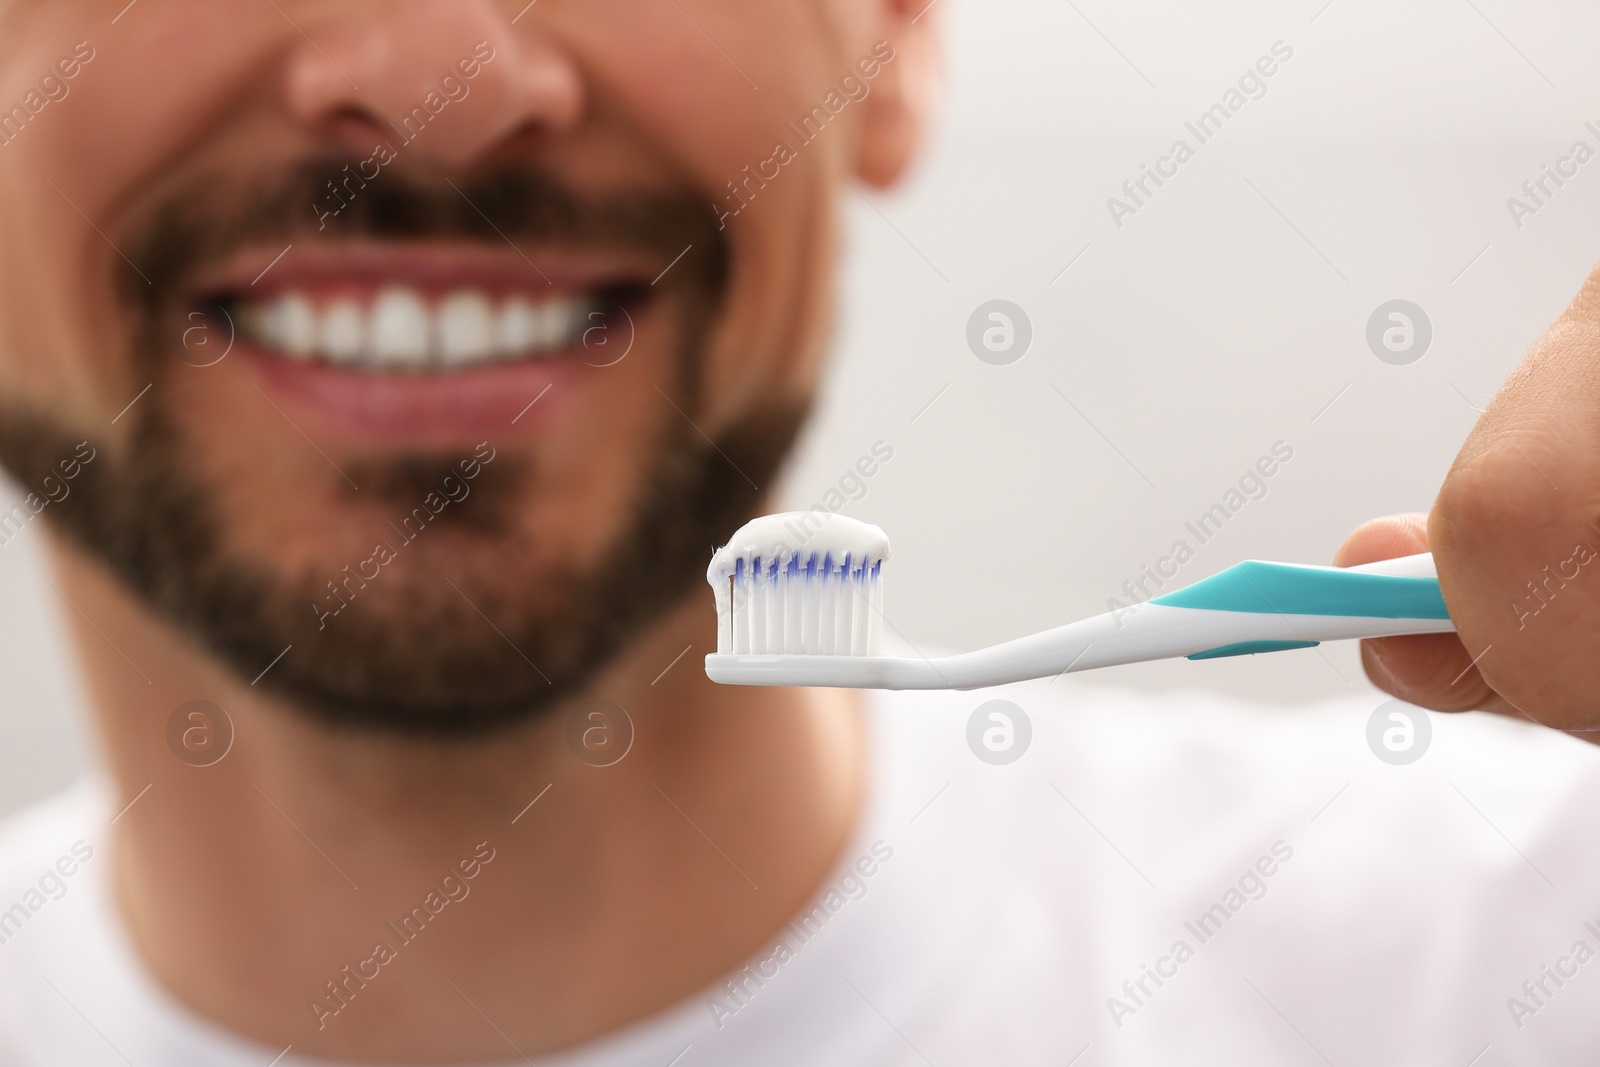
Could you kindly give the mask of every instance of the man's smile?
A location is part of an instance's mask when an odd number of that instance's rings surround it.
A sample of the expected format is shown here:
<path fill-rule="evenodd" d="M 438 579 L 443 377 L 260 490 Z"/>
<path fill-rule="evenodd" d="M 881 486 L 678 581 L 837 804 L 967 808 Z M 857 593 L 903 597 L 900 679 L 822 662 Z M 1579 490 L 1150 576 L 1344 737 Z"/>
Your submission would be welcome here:
<path fill-rule="evenodd" d="M 558 408 L 589 369 L 602 369 L 621 361 L 657 304 L 647 255 L 498 248 L 463 242 L 424 241 L 292 242 L 277 263 L 264 245 L 245 250 L 191 287 L 195 306 L 220 311 L 236 332 L 235 353 L 251 364 L 260 387 L 276 398 L 318 409 L 317 419 L 333 432 L 387 437 L 481 432 L 525 423 L 535 426 L 543 414 L 529 407 L 537 397 Z"/>

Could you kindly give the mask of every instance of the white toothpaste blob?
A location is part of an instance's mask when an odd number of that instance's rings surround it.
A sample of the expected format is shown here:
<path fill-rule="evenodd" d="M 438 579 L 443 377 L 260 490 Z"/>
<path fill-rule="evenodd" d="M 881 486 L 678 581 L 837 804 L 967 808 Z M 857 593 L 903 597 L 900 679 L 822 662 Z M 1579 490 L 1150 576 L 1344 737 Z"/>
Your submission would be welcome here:
<path fill-rule="evenodd" d="M 764 516 L 747 523 L 713 556 L 706 575 L 715 592 L 719 623 L 718 652 L 747 654 L 876 655 L 881 642 L 882 562 L 889 556 L 889 541 L 882 528 L 847 517 L 813 510 Z"/>

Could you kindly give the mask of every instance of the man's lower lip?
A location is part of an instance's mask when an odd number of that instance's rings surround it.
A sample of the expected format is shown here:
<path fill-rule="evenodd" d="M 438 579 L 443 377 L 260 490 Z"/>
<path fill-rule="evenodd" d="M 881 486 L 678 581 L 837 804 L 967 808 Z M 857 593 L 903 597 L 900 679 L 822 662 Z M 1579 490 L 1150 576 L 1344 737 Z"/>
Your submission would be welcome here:
<path fill-rule="evenodd" d="M 569 400 L 583 372 L 591 370 L 577 354 L 507 362 L 445 373 L 376 373 L 346 369 L 319 362 L 293 359 L 269 352 L 245 350 L 234 353 L 248 361 L 263 393 L 289 410 L 312 415 L 322 432 L 360 439 L 481 438 L 533 428 Z"/>

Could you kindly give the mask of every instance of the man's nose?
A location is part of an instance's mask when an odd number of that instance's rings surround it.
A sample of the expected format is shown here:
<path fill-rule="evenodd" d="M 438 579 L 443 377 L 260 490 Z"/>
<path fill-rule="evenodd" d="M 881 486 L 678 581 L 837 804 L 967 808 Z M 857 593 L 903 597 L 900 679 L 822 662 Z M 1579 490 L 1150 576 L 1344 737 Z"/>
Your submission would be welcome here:
<path fill-rule="evenodd" d="M 375 137 L 401 148 L 402 152 L 453 168 L 464 166 L 511 139 L 532 132 L 551 134 L 567 131 L 580 122 L 584 109 L 584 86 L 579 69 L 557 41 L 542 35 L 527 18 L 518 27 L 494 0 L 385 0 L 340 6 L 329 18 L 298 17 L 293 4 L 283 6 L 299 32 L 284 62 L 283 95 L 292 118 L 350 151 L 371 152 Z"/>

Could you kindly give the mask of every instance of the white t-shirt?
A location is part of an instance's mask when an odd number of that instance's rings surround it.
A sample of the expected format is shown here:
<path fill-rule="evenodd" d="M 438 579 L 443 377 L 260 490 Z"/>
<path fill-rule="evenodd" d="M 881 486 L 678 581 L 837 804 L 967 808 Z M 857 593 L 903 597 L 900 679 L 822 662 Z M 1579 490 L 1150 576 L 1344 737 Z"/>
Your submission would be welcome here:
<path fill-rule="evenodd" d="M 1378 694 L 1308 708 L 1254 707 L 1199 694 L 1137 696 L 1067 678 L 976 694 L 901 694 L 873 698 L 871 796 L 851 845 L 814 902 L 741 971 L 670 1010 L 582 1048 L 535 1061 L 539 1067 L 736 1067 L 802 1064 L 831 1067 L 1164 1064 L 1508 1065 L 1600 1062 L 1600 747 L 1488 715 L 1428 716 L 1433 736 L 1422 758 L 1401 767 L 1379 760 L 1366 740 Z M 315 1062 L 238 1039 L 179 1005 L 145 974 L 108 896 L 105 799 L 89 784 L 13 819 L 0 833 L 0 1057 L 2 1067 L 287 1067 Z M 1022 707 L 1033 735 L 1020 759 L 995 766 L 974 753 L 1007 742 L 1005 722 L 982 717 L 969 744 L 969 718 L 993 698 Z M 1013 752 L 1026 731 L 1013 714 Z"/>

